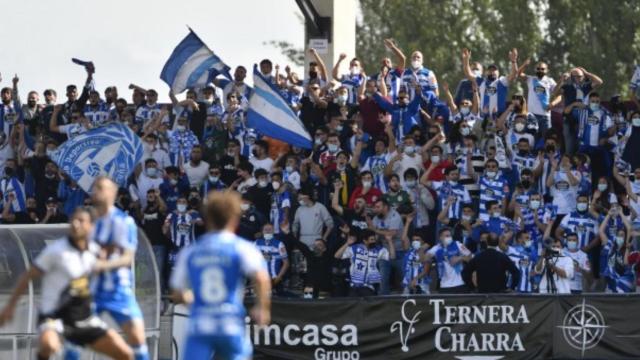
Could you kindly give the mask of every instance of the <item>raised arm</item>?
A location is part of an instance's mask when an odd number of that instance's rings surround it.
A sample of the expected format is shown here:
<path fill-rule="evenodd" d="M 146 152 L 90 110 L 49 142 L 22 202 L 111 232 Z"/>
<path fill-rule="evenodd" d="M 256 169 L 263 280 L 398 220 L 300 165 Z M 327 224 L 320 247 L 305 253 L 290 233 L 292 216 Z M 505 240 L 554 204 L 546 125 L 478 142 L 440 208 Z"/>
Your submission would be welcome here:
<path fill-rule="evenodd" d="M 340 81 L 339 72 L 339 68 L 342 62 L 348 56 L 344 53 L 341 53 L 337 61 L 332 70 L 332 76 L 336 81 Z"/>
<path fill-rule="evenodd" d="M 328 81 L 327 75 L 327 71 L 326 66 L 321 58 L 317 52 L 314 48 L 310 48 L 312 49 L 309 49 L 309 53 L 313 56 L 315 61 L 318 65 L 320 69 L 320 74 L 319 74 L 323 80 Z"/>
<path fill-rule="evenodd" d="M 509 75 L 507 77 L 507 81 L 510 83 L 515 80 L 519 72 L 519 69 L 517 63 L 518 56 L 518 52 L 516 48 L 513 48 L 509 53 L 509 57 L 511 66 Z"/>
<path fill-rule="evenodd" d="M 401 70 L 405 68 L 406 62 L 406 57 L 402 51 L 396 45 L 392 39 L 385 39 L 384 42 L 385 46 L 388 48 L 393 52 L 396 57 L 397 68 Z"/>
<path fill-rule="evenodd" d="M 58 127 L 57 120 L 58 116 L 62 107 L 62 105 L 56 105 L 53 107 L 53 111 L 49 121 L 49 129 L 51 132 L 58 133 L 60 132 L 59 125 Z"/>
<path fill-rule="evenodd" d="M 581 67 L 577 67 L 584 73 L 584 76 L 590 79 L 592 83 L 592 87 L 595 88 L 603 84 L 603 80 L 598 76 L 592 73 L 588 72 L 585 68 Z"/>
<path fill-rule="evenodd" d="M 451 111 L 452 115 L 454 115 L 458 113 L 458 108 L 455 103 L 454 99 L 451 93 L 450 92 L 449 86 L 447 82 L 442 82 L 442 87 L 447 104 L 449 107 Z M 475 84 L 475 80 L 471 82 Z"/>
<path fill-rule="evenodd" d="M 342 207 L 339 202 L 339 194 L 343 186 L 342 182 L 338 182 L 334 182 L 334 190 L 332 194 L 331 204 L 332 208 L 338 215 L 342 216 L 344 212 L 344 211 Z"/>
<path fill-rule="evenodd" d="M 471 70 L 470 65 L 470 60 L 471 52 L 469 49 L 463 48 L 462 51 L 462 68 L 464 76 L 470 81 L 475 81 L 475 76 Z"/>

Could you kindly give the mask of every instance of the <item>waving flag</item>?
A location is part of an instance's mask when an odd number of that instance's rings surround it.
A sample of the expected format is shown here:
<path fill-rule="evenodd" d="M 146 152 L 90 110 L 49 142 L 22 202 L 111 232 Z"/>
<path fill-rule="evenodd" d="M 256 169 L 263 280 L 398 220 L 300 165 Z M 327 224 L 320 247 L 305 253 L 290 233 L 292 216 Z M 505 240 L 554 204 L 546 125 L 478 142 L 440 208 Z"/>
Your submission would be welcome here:
<path fill-rule="evenodd" d="M 254 87 L 253 92 L 249 101 L 249 107 L 247 115 L 248 125 L 263 134 L 280 140 L 295 146 L 308 149 L 312 148 L 312 141 L 311 137 L 300 120 L 289 106 L 276 87 L 269 81 L 264 78 L 257 69 L 257 65 L 254 65 Z"/>
<path fill-rule="evenodd" d="M 108 126 L 96 128 L 81 134 L 65 142 L 52 156 L 52 160 L 84 190 L 89 192 L 96 177 L 104 175 L 109 177 L 120 186 L 125 186 L 128 178 L 143 155 L 143 148 L 141 139 L 126 126 L 121 124 L 113 124 Z"/>
<path fill-rule="evenodd" d="M 186 36 L 174 50 L 164 67 L 160 76 L 171 88 L 174 93 L 179 93 L 188 88 L 199 87 L 204 87 L 211 79 L 219 74 L 231 79 L 229 72 L 230 68 L 204 44 L 204 43 L 190 28 L 190 33 Z"/>

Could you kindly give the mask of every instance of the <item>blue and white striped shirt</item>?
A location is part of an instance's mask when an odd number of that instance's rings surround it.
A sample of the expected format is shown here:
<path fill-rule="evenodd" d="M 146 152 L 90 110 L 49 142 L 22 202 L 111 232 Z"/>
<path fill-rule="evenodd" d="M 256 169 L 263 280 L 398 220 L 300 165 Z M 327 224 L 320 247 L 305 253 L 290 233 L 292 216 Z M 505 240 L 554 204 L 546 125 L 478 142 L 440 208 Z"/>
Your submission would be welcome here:
<path fill-rule="evenodd" d="M 260 250 L 264 257 L 267 264 L 267 268 L 270 276 L 272 279 L 278 276 L 282 268 L 284 260 L 286 260 L 288 257 L 284 244 L 280 241 L 274 238 L 270 240 L 266 240 L 263 238 L 256 240 L 255 244 L 259 251 Z"/>
<path fill-rule="evenodd" d="M 182 213 L 175 211 L 168 215 L 166 220 L 170 225 L 170 230 L 171 240 L 175 247 L 180 248 L 187 246 L 195 242 L 195 226 L 197 220 L 201 219 L 200 213 L 193 211 Z"/>
<path fill-rule="evenodd" d="M 596 237 L 598 230 L 598 223 L 587 211 L 584 214 L 574 211 L 564 217 L 559 225 L 566 231 L 572 232 L 577 234 L 579 240 L 578 247 L 582 248 L 591 242 Z"/>
<path fill-rule="evenodd" d="M 504 178 L 498 175 L 495 179 L 490 179 L 486 176 L 480 177 L 479 186 L 480 184 L 480 196 L 479 215 L 479 219 L 485 221 L 489 216 L 486 204 L 490 201 L 496 201 L 499 203 L 508 196 L 508 183 Z"/>

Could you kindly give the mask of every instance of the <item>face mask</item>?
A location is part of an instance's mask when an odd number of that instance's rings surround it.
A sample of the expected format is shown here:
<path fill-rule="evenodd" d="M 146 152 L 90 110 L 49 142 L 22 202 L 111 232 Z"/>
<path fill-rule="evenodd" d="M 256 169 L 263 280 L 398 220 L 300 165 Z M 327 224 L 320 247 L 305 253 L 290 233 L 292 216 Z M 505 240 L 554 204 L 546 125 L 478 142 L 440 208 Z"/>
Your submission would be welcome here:
<path fill-rule="evenodd" d="M 176 130 L 181 132 L 185 130 L 187 128 L 183 125 L 177 125 L 176 128 Z"/>
<path fill-rule="evenodd" d="M 316 137 L 318 138 L 315 138 L 314 143 L 319 146 L 320 145 L 323 143 L 322 139 L 320 137 Z"/>
<path fill-rule="evenodd" d="M 570 250 L 576 250 L 577 248 L 577 242 L 573 241 L 569 241 L 568 243 L 567 241 L 567 248 Z"/>
<path fill-rule="evenodd" d="M 536 71 L 536 76 L 539 78 L 541 78 L 545 76 L 545 73 L 541 71 Z"/>
<path fill-rule="evenodd" d="M 348 98 L 348 96 L 346 95 L 340 95 L 336 97 L 334 101 L 338 104 L 342 105 L 345 104 Z"/>
<path fill-rule="evenodd" d="M 590 103 L 589 106 L 592 111 L 598 111 L 600 108 L 600 104 L 598 103 Z"/>
<path fill-rule="evenodd" d="M 497 76 L 492 74 L 493 75 L 489 75 L 488 74 L 487 79 L 489 82 L 494 82 L 497 78 Z"/>
<path fill-rule="evenodd" d="M 632 125 L 635 127 L 640 127 L 640 117 L 636 117 L 632 118 Z"/>
<path fill-rule="evenodd" d="M 249 208 L 250 207 L 249 204 L 245 203 L 242 203 L 240 206 L 241 210 L 243 211 L 247 211 Z"/>
<path fill-rule="evenodd" d="M 416 250 L 420 249 L 421 245 L 421 242 L 416 240 L 415 240 L 413 241 L 412 241 L 411 245 L 412 249 Z"/>
<path fill-rule="evenodd" d="M 413 69 L 417 69 L 421 67 L 422 65 L 422 61 L 420 60 L 412 60 L 411 63 L 411 65 Z"/>
<path fill-rule="evenodd" d="M 495 211 L 497 212 L 493 212 L 492 215 L 494 218 L 498 218 L 501 217 L 501 212 L 499 211 Z"/>
<path fill-rule="evenodd" d="M 350 73 L 353 75 L 357 75 L 361 73 L 359 72 L 361 72 L 359 67 L 354 66 L 350 68 Z"/>
<path fill-rule="evenodd" d="M 332 144 L 328 144 L 328 151 L 331 153 L 336 153 L 338 150 L 338 145 Z"/>
<path fill-rule="evenodd" d="M 588 204 L 582 202 L 577 204 L 577 209 L 579 212 L 583 212 L 587 210 L 588 206 Z"/>
<path fill-rule="evenodd" d="M 287 166 L 286 165 L 285 170 L 287 173 L 292 173 L 294 170 L 293 166 Z"/>
<path fill-rule="evenodd" d="M 306 201 L 304 200 L 299 200 L 299 205 L 302 207 L 306 206 Z"/>
<path fill-rule="evenodd" d="M 472 217 L 468 215 L 462 215 L 462 220 L 469 222 L 472 220 Z"/>
<path fill-rule="evenodd" d="M 46 156 L 50 158 L 54 155 L 55 151 L 56 150 L 52 150 L 48 149 L 46 151 Z"/>
<path fill-rule="evenodd" d="M 408 155 L 411 155 L 415 153 L 415 147 L 411 146 L 406 146 L 404 149 L 404 153 Z"/>
<path fill-rule="evenodd" d="M 186 204 L 177 204 L 177 211 L 181 213 L 182 213 L 186 212 L 187 206 Z"/>
<path fill-rule="evenodd" d="M 338 125 L 336 128 L 337 133 L 338 132 L 341 132 L 342 131 L 344 127 L 342 125 Z"/>
<path fill-rule="evenodd" d="M 416 180 L 408 180 L 406 181 L 405 182 L 406 186 L 410 188 L 414 188 L 416 185 Z"/>
<path fill-rule="evenodd" d="M 492 179 L 496 177 L 497 176 L 497 172 L 493 171 L 487 171 L 486 173 L 487 177 Z"/>
<path fill-rule="evenodd" d="M 266 234 L 263 234 L 264 239 L 268 241 L 273 239 L 273 236 L 275 235 L 268 233 L 264 233 Z"/>
<path fill-rule="evenodd" d="M 464 136 L 466 136 L 470 134 L 470 128 L 468 127 L 460 127 L 460 133 Z"/>
<path fill-rule="evenodd" d="M 263 188 L 267 186 L 268 184 L 269 183 L 265 180 L 260 180 L 258 183 L 258 187 Z"/>
<path fill-rule="evenodd" d="M 618 247 L 619 247 L 623 246 L 625 241 L 624 237 L 618 236 L 616 236 L 615 240 Z"/>
<path fill-rule="evenodd" d="M 460 109 L 460 113 L 464 116 L 468 115 L 470 111 L 469 107 L 461 107 Z"/>
<path fill-rule="evenodd" d="M 432 163 L 438 163 L 440 160 L 440 156 L 438 155 L 433 155 L 432 157 L 431 155 L 431 159 L 430 157 Z"/>
<path fill-rule="evenodd" d="M 454 180 L 450 180 L 449 182 L 451 186 L 455 186 L 459 183 L 458 182 Z"/>
<path fill-rule="evenodd" d="M 453 240 L 451 236 L 446 236 L 448 237 L 443 238 L 443 242 L 445 246 L 447 246 L 451 244 Z"/>
<path fill-rule="evenodd" d="M 521 123 L 516 123 L 515 125 L 515 129 L 517 132 L 521 132 L 524 131 L 525 125 Z"/>
<path fill-rule="evenodd" d="M 274 190 L 278 190 L 280 187 L 280 183 L 276 181 L 273 181 L 272 183 L 272 187 Z"/>
<path fill-rule="evenodd" d="M 608 184 L 598 184 L 597 187 L 599 191 L 603 192 L 608 189 Z"/>
<path fill-rule="evenodd" d="M 530 208 L 534 210 L 535 210 L 539 209 L 541 204 L 540 201 L 536 200 L 531 200 L 530 204 Z"/>
<path fill-rule="evenodd" d="M 362 183 L 362 187 L 366 189 L 367 189 L 371 188 L 372 184 L 372 182 L 368 181 L 363 181 Z"/>
<path fill-rule="evenodd" d="M 527 240 L 524 242 L 524 246 L 527 248 L 531 247 L 532 243 L 532 240 Z"/>
<path fill-rule="evenodd" d="M 54 179 L 55 177 L 55 173 L 45 173 L 45 177 L 48 179 Z"/>
<path fill-rule="evenodd" d="M 214 183 L 218 182 L 219 178 L 218 176 L 209 176 L 209 181 L 213 183 Z"/>
<path fill-rule="evenodd" d="M 155 177 L 157 174 L 157 168 L 147 168 L 146 171 L 147 176 L 151 177 Z"/>
<path fill-rule="evenodd" d="M 178 181 L 179 180 L 174 179 L 170 179 L 170 184 L 173 186 L 177 185 Z"/>

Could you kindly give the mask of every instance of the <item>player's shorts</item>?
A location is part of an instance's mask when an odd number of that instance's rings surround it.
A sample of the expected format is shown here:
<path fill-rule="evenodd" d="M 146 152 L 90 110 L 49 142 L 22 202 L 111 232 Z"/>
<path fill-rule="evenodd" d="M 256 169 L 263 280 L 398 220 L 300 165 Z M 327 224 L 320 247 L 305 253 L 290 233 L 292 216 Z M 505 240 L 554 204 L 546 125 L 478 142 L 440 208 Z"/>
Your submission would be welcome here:
<path fill-rule="evenodd" d="M 129 298 L 125 300 L 111 301 L 96 301 L 95 312 L 98 314 L 105 312 L 109 314 L 118 325 L 120 326 L 133 320 L 142 320 L 143 318 L 141 310 L 139 306 L 134 298 Z"/>
<path fill-rule="evenodd" d="M 61 319 L 43 315 L 40 315 L 38 319 L 38 331 L 40 334 L 47 330 L 54 330 L 68 341 L 81 346 L 89 345 L 95 343 L 97 340 L 106 335 L 108 328 L 106 324 L 98 317 L 93 315 L 86 319 L 65 324 Z"/>
<path fill-rule="evenodd" d="M 186 360 L 201 359 L 211 359 L 215 353 L 217 358 L 228 360 L 246 360 L 250 358 L 253 352 L 252 346 L 248 338 L 243 335 L 195 335 L 191 334 L 187 338 L 184 348 L 182 359 Z"/>

